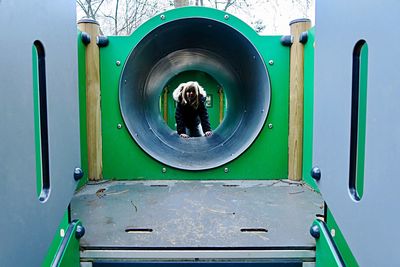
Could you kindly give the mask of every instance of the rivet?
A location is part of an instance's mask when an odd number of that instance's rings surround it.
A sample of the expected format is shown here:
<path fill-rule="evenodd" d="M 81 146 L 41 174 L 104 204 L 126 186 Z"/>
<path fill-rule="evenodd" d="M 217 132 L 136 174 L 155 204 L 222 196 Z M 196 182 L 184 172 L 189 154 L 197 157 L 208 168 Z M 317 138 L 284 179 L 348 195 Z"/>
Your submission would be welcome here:
<path fill-rule="evenodd" d="M 117 124 L 117 128 L 120 129 L 122 128 L 122 124 L 118 123 L 120 124 Z"/>
<path fill-rule="evenodd" d="M 119 66 L 121 65 L 121 62 L 120 61 L 116 61 L 116 65 Z"/>
<path fill-rule="evenodd" d="M 227 169 L 226 167 L 224 170 L 225 173 L 228 173 L 229 171 L 228 167 Z"/>
<path fill-rule="evenodd" d="M 269 123 L 268 126 L 269 129 L 272 129 L 273 128 L 273 124 L 271 123 Z"/>
<path fill-rule="evenodd" d="M 162 169 L 162 173 L 166 173 L 167 170 L 164 166 Z"/>
<path fill-rule="evenodd" d="M 227 14 L 225 14 L 224 17 L 225 20 L 228 20 L 229 19 L 229 15 Z"/>
<path fill-rule="evenodd" d="M 274 63 L 274 61 L 273 60 L 269 60 L 269 65 L 273 65 Z"/>
<path fill-rule="evenodd" d="M 164 19 L 166 18 L 164 14 L 160 15 L 160 19 L 162 20 L 166 20 Z"/>

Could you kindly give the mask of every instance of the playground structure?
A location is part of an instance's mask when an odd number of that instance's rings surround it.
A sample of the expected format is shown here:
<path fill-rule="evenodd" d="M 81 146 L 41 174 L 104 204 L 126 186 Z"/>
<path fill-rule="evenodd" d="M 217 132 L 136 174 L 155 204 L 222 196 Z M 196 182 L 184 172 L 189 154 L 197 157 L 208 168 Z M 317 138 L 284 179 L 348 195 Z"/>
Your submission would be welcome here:
<path fill-rule="evenodd" d="M 80 266 L 137 266 L 157 264 L 301 266 L 395 266 L 398 249 L 394 220 L 383 221 L 385 214 L 396 209 L 396 189 L 399 184 L 393 169 L 400 156 L 398 137 L 399 127 L 393 122 L 400 109 L 395 102 L 398 97 L 397 62 L 391 59 L 399 56 L 393 42 L 382 44 L 387 32 L 385 25 L 394 25 L 395 9 L 387 3 L 379 7 L 380 30 L 366 16 L 374 11 L 370 2 L 359 16 L 348 16 L 360 8 L 356 2 L 335 1 L 331 6 L 323 2 L 317 7 L 316 28 L 310 29 L 310 22 L 305 19 L 292 21 L 290 36 L 259 36 L 250 27 L 230 14 L 207 8 L 183 8 L 162 13 L 148 21 L 129 37 L 99 36 L 99 25 L 93 20 L 80 20 L 77 40 L 73 4 L 67 2 L 35 1 L 23 7 L 24 20 L 34 23 L 27 28 L 13 12 L 7 14 L 2 10 L 17 9 L 10 1 L 1 1 L 0 24 L 13 23 L 15 29 L 5 31 L 10 40 L 0 45 L 7 66 L 1 66 L 3 124 L 1 156 L 4 160 L 1 170 L 5 192 L 0 198 L 2 208 L 0 262 L 3 266 Z M 210 87 L 209 110 L 214 119 L 214 134 L 209 138 L 181 139 L 174 130 L 170 93 L 176 85 L 188 80 L 204 80 L 205 87 Z M 28 11 L 40 6 L 40 11 L 53 10 L 52 16 L 38 16 Z M 330 20 L 338 14 L 348 18 L 333 25 Z M 387 230 L 370 233 L 373 228 Z M 63 38 L 48 32 L 58 32 Z"/>

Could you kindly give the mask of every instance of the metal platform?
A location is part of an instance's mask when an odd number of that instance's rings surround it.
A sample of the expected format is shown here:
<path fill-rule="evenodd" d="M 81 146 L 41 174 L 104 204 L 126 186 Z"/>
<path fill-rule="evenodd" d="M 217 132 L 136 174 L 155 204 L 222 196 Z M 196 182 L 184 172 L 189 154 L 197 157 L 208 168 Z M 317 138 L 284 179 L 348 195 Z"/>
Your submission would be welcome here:
<path fill-rule="evenodd" d="M 314 249 L 316 243 L 309 233 L 309 227 L 316 215 L 323 213 L 323 202 L 319 194 L 300 184 L 293 184 L 286 181 L 272 181 L 115 181 L 86 186 L 75 195 L 71 203 L 72 218 L 81 220 L 86 229 L 86 234 L 81 240 L 82 249 L 157 249 L 161 248 L 172 249 L 190 248 L 195 249 L 207 248 L 228 249 L 258 248 L 263 249 Z"/>

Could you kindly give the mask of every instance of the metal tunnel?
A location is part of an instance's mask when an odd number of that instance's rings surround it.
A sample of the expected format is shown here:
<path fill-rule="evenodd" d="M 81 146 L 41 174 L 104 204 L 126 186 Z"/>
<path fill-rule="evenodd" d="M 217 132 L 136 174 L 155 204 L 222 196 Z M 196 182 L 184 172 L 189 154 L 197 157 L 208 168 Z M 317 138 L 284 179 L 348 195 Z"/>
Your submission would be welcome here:
<path fill-rule="evenodd" d="M 257 50 L 247 37 L 227 24 L 207 18 L 187 18 L 170 21 L 157 27 L 148 33 L 132 50 L 126 61 L 119 84 L 119 95 L 120 107 L 126 126 L 132 137 L 142 149 L 152 157 L 164 164 L 175 168 L 187 170 L 203 170 L 218 167 L 238 157 L 251 145 L 261 131 L 268 113 L 271 94 L 269 76 L 263 59 Z M 224 89 L 226 95 L 227 103 L 224 119 L 211 137 L 204 137 L 184 139 L 179 137 L 176 132 L 169 128 L 161 116 L 159 106 L 160 95 L 164 87 L 170 79 L 185 71 L 202 71 L 212 76 Z"/>

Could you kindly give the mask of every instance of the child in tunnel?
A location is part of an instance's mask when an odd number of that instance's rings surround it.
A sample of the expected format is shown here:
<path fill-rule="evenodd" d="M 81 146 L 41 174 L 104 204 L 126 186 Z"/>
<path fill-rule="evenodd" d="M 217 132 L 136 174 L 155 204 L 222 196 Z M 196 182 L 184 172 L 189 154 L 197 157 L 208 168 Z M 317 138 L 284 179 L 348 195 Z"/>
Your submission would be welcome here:
<path fill-rule="evenodd" d="M 207 137 L 212 135 L 208 113 L 205 105 L 206 93 L 204 89 L 196 81 L 192 81 L 180 84 L 173 92 L 173 97 L 177 104 L 175 116 L 177 127 L 177 133 L 183 138 L 203 136 L 203 133 Z"/>

